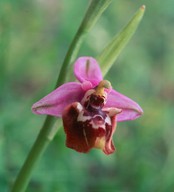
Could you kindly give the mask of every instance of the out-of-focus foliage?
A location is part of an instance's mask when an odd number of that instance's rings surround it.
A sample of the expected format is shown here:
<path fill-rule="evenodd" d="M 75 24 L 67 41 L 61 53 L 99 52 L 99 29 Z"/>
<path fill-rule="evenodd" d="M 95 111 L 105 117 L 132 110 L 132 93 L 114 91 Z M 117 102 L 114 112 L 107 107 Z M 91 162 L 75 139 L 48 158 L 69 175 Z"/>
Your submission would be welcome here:
<path fill-rule="evenodd" d="M 114 34 L 122 28 L 141 5 L 145 4 L 147 9 L 143 20 L 133 38 L 110 71 L 107 76 L 114 88 L 138 102 L 144 110 L 144 115 L 136 121 L 119 123 L 114 138 L 117 152 L 110 156 L 105 156 L 100 150 L 93 150 L 88 154 L 80 154 L 65 147 L 65 136 L 62 129 L 48 148 L 36 168 L 27 192 L 67 192 L 72 191 L 97 192 L 145 192 L 149 191 L 168 192 L 174 191 L 174 144 L 173 140 L 174 136 L 173 128 L 174 102 L 174 21 L 174 0 L 163 1 L 133 0 L 118 0 L 113 2 L 90 33 L 84 43 L 79 55 L 86 55 L 97 56 Z M 20 0 L 13 1 L 7 0 L 1 0 L 0 5 L 0 129 L 0 191 L 4 192 L 9 190 L 31 147 L 36 138 L 45 116 L 37 116 L 31 113 L 30 108 L 33 103 L 51 91 L 54 87 L 61 64 L 70 43 L 80 23 L 89 2 L 78 0 L 71 1 L 67 0 L 38 0 L 34 1 Z"/>

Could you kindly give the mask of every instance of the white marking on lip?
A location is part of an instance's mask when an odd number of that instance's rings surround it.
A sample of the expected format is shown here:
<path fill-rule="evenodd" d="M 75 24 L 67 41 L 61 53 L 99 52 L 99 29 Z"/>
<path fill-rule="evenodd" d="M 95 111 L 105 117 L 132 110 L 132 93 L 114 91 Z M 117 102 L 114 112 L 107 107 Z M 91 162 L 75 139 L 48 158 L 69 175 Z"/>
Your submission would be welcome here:
<path fill-rule="evenodd" d="M 81 121 L 84 122 L 91 119 L 91 116 L 87 116 L 85 115 L 84 117 L 84 111 L 80 112 L 78 116 L 77 121 Z"/>
<path fill-rule="evenodd" d="M 107 115 L 105 119 L 104 118 L 104 123 L 102 124 L 98 124 L 96 123 L 92 120 L 90 123 L 90 124 L 92 127 L 92 128 L 96 129 L 101 128 L 105 129 L 106 125 L 106 123 L 109 125 L 111 125 L 111 120 L 109 116 Z M 103 118 L 102 115 L 101 117 Z M 95 117 L 95 116 L 94 115 L 94 117 Z"/>
<path fill-rule="evenodd" d="M 87 101 L 89 100 L 89 96 L 96 91 L 93 89 L 91 89 L 87 91 L 84 96 L 82 100 L 81 101 L 82 105 Z"/>
<path fill-rule="evenodd" d="M 103 124 L 95 124 L 92 120 L 89 124 L 93 127 L 91 128 L 97 129 L 101 128 L 105 129 L 105 123 Z"/>
<path fill-rule="evenodd" d="M 108 123 L 106 124 L 111 125 L 111 120 L 109 116 L 107 115 L 105 119 L 105 123 Z"/>
<path fill-rule="evenodd" d="M 83 107 L 80 103 L 79 104 L 78 102 L 76 107 L 80 113 L 82 111 Z"/>

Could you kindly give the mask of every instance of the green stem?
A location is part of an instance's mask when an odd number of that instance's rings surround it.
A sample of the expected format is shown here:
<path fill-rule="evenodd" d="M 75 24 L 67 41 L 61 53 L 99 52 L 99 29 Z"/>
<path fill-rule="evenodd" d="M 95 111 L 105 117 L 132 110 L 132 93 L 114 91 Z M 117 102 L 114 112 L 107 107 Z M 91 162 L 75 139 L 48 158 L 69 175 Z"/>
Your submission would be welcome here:
<path fill-rule="evenodd" d="M 32 148 L 25 162 L 22 167 L 16 180 L 13 187 L 12 192 L 24 192 L 30 180 L 31 174 L 37 162 L 47 147 L 50 142 L 54 137 L 58 130 L 58 125 L 57 127 L 53 126 L 56 120 L 56 118 L 51 116 L 47 116 L 44 123 L 42 128 Z M 105 10 L 112 0 L 93 0 L 90 5 L 80 27 L 71 44 L 64 61 L 57 81 L 56 87 L 60 85 L 66 81 L 67 72 L 69 67 L 71 63 L 77 55 L 85 35 L 92 27 L 96 22 L 103 12 Z"/>
<path fill-rule="evenodd" d="M 8 51 L 10 39 L 10 32 L 9 34 L 10 28 L 10 17 L 11 15 L 5 13 L 9 10 L 6 10 L 6 4 L 3 2 L 1 2 L 0 5 L 0 21 L 1 25 L 0 34 L 0 61 L 1 65 L 0 76 L 0 81 L 1 93 L 5 92 L 2 90 L 5 89 L 6 86 L 8 87 L 8 85 L 5 86 L 5 84 L 2 82 L 6 82 L 5 77 L 7 76 L 6 71 L 6 64 L 8 56 Z"/>
<path fill-rule="evenodd" d="M 90 5 L 80 26 L 74 38 L 66 55 L 62 67 L 60 71 L 59 77 L 57 81 L 56 87 L 60 86 L 60 85 L 66 81 L 66 77 L 65 75 L 69 69 L 71 63 L 73 62 L 77 55 L 79 51 L 81 45 L 84 39 L 84 38 L 89 31 L 94 25 L 97 21 L 106 8 L 108 7 L 112 0 L 93 0 Z"/>
<path fill-rule="evenodd" d="M 12 192 L 20 192 L 25 191 L 32 173 L 34 166 L 36 162 L 41 156 L 50 142 L 52 140 L 47 136 L 49 132 L 51 127 L 53 126 L 55 119 L 56 118 L 52 119 L 54 118 L 50 116 L 46 116 L 48 117 L 46 118 L 42 128 L 31 150 L 29 153 L 27 158 L 24 164 L 23 165 L 14 185 Z"/>

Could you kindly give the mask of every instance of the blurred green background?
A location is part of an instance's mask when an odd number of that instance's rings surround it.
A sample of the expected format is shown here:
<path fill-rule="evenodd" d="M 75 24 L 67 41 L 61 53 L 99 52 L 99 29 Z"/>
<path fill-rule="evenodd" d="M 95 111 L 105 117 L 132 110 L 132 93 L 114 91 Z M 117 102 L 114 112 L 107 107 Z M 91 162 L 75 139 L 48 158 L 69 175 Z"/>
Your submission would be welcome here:
<path fill-rule="evenodd" d="M 114 136 L 114 141 L 117 148 L 117 152 L 109 156 L 104 155 L 100 150 L 93 150 L 88 154 L 81 154 L 65 147 L 65 136 L 62 128 L 50 145 L 37 165 L 28 188 L 26 192 L 82 192 L 164 192 L 174 192 L 174 125 L 173 121 L 174 107 L 174 1 L 124 0 L 118 0 L 112 2 L 93 29 L 88 35 L 78 56 L 86 55 L 97 56 L 116 33 L 127 23 L 134 13 L 144 3 L 147 9 L 144 18 L 137 31 L 112 68 L 107 76 L 115 89 L 138 102 L 144 110 L 144 115 L 135 121 L 118 123 L 117 130 Z M 32 104 L 50 92 L 54 88 L 58 73 L 68 47 L 86 11 L 89 1 L 73 0 L 33 0 L 29 1 L 25 0 L 1 0 L 0 5 L 0 123 L 0 191 L 4 192 L 9 191 L 29 151 L 39 132 L 45 117 L 32 114 L 30 109 Z"/>

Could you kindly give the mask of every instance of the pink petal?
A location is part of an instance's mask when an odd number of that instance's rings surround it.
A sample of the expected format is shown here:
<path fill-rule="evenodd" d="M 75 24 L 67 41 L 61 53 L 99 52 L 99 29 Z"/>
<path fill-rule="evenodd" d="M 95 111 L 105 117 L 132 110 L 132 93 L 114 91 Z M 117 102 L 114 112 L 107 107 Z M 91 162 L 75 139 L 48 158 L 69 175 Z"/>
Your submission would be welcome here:
<path fill-rule="evenodd" d="M 45 114 L 54 116 L 59 117 L 61 116 L 64 109 L 67 105 L 76 101 L 80 101 L 82 98 L 84 94 L 84 91 L 81 83 L 74 82 L 71 82 L 64 84 L 56 89 L 46 96 L 34 104 L 33 104 L 32 108 L 32 112 L 36 114 Z"/>
<path fill-rule="evenodd" d="M 117 120 L 118 122 L 121 121 L 133 120 L 137 118 L 143 114 L 143 111 L 139 105 L 135 102 L 129 98 L 114 90 L 112 90 L 108 95 L 107 103 L 106 103 L 105 107 L 115 107 L 123 110 L 122 111 L 122 112 L 117 115 Z"/>
<path fill-rule="evenodd" d="M 90 57 L 81 57 L 76 60 L 74 68 L 74 73 L 77 79 L 81 82 L 90 81 L 94 87 L 102 80 L 102 74 L 99 66 L 97 62 L 94 58 Z"/>

